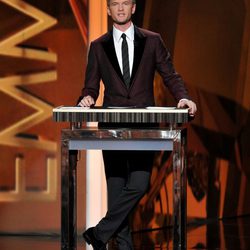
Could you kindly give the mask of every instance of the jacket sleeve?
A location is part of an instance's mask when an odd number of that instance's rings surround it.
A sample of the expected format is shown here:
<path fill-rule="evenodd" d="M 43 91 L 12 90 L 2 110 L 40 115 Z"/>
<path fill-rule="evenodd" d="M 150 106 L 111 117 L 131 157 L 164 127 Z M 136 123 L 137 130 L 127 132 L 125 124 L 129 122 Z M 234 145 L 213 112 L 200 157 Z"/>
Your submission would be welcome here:
<path fill-rule="evenodd" d="M 181 99 L 185 99 L 183 98 L 190 99 L 188 93 L 183 80 L 181 76 L 176 72 L 169 52 L 165 46 L 162 39 L 160 35 L 158 35 L 156 39 L 156 48 L 155 55 L 156 65 L 156 69 L 163 79 L 164 84 L 165 84 L 170 91 L 172 95 L 173 95 L 177 102 Z"/>
<path fill-rule="evenodd" d="M 82 90 L 82 97 L 89 95 L 96 101 L 98 97 L 99 93 L 100 83 L 100 78 L 101 80 L 99 65 L 96 53 L 96 49 L 94 44 L 92 43 L 91 43 L 88 55 L 88 61 L 86 70 L 85 75 L 85 81 L 84 86 Z"/>

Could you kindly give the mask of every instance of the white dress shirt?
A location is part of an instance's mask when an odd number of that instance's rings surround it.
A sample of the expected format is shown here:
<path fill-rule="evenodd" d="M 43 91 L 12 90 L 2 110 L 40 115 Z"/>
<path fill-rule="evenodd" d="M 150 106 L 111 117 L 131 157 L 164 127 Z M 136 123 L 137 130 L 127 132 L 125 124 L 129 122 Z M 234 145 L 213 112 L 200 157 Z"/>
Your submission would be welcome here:
<path fill-rule="evenodd" d="M 121 71 L 123 74 L 122 55 L 122 51 L 121 53 L 122 47 L 121 49 L 123 39 L 122 39 L 121 35 L 124 33 L 126 34 L 126 39 L 128 44 L 129 60 L 130 71 L 130 75 L 132 74 L 132 70 L 134 58 L 134 26 L 132 23 L 131 26 L 124 32 L 123 32 L 119 30 L 113 26 L 113 35 L 114 43 L 116 54 Z"/>

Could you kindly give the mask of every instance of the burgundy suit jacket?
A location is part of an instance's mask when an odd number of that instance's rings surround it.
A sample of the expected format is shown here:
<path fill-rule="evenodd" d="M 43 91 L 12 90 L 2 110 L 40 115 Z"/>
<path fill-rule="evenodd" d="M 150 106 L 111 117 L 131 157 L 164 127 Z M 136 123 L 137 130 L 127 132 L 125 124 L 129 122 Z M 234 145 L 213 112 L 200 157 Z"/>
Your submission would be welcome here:
<path fill-rule="evenodd" d="M 88 63 L 86 71 L 85 85 L 82 91 L 82 96 L 90 95 L 96 100 L 99 94 L 100 79 L 103 81 L 105 88 L 103 106 L 135 106 L 140 107 L 155 106 L 153 80 L 154 82 L 155 71 L 159 72 L 163 79 L 164 84 L 166 85 L 177 101 L 183 98 L 189 99 L 189 97 L 183 81 L 179 74 L 176 72 L 172 63 L 170 55 L 164 44 L 160 35 L 156 33 L 143 29 L 139 28 L 135 26 L 134 49 L 134 59 L 130 86 L 128 89 L 123 80 L 122 73 L 119 66 L 114 46 L 112 30 L 91 43 L 88 58 Z"/>

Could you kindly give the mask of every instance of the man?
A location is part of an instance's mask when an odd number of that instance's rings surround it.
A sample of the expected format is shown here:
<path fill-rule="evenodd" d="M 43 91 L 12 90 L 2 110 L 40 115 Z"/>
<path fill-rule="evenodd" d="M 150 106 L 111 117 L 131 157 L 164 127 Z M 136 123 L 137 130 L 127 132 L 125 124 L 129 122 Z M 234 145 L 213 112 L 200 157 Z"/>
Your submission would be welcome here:
<path fill-rule="evenodd" d="M 147 30 L 141 29 L 133 25 L 130 17 L 135 13 L 136 7 L 136 0 L 107 0 L 107 9 L 108 15 L 113 19 L 113 29 L 96 40 L 91 43 L 86 72 L 85 84 L 79 106 L 88 107 L 94 105 L 99 93 L 100 80 L 103 81 L 105 87 L 103 107 L 115 106 L 124 107 L 132 106 L 143 107 L 155 105 L 153 89 L 153 82 L 156 69 L 162 77 L 165 84 L 178 102 L 177 107 L 181 108 L 188 107 L 190 116 L 194 116 L 196 111 L 196 107 L 195 103 L 191 101 L 181 78 L 176 72 L 171 61 L 170 55 L 164 45 L 160 35 Z M 106 249 L 106 244 L 110 238 L 115 237 L 118 244 L 119 250 L 129 250 L 133 249 L 132 241 L 128 225 L 128 216 L 132 210 L 147 190 L 150 179 L 151 169 L 153 161 L 153 154 L 149 153 L 126 151 L 103 151 L 104 160 L 108 191 L 108 211 L 105 217 L 94 227 L 90 228 L 82 234 L 87 243 L 92 245 L 94 249 Z M 108 126 L 131 127 L 138 126 L 138 124 L 100 124 L 99 126 Z"/>

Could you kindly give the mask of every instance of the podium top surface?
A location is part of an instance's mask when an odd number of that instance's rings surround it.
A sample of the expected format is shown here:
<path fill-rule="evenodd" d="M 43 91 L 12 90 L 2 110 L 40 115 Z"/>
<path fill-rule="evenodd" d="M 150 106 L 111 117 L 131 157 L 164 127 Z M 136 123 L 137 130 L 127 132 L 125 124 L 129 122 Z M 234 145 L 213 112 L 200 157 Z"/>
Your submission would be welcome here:
<path fill-rule="evenodd" d="M 89 108 L 81 107 L 75 107 L 61 106 L 53 109 L 53 120 L 57 122 L 113 122 L 136 123 L 158 123 L 162 122 L 171 123 L 184 123 L 188 122 L 188 109 L 179 109 L 175 107 L 147 107 L 145 108 L 117 107 L 102 108 L 98 107 Z"/>

